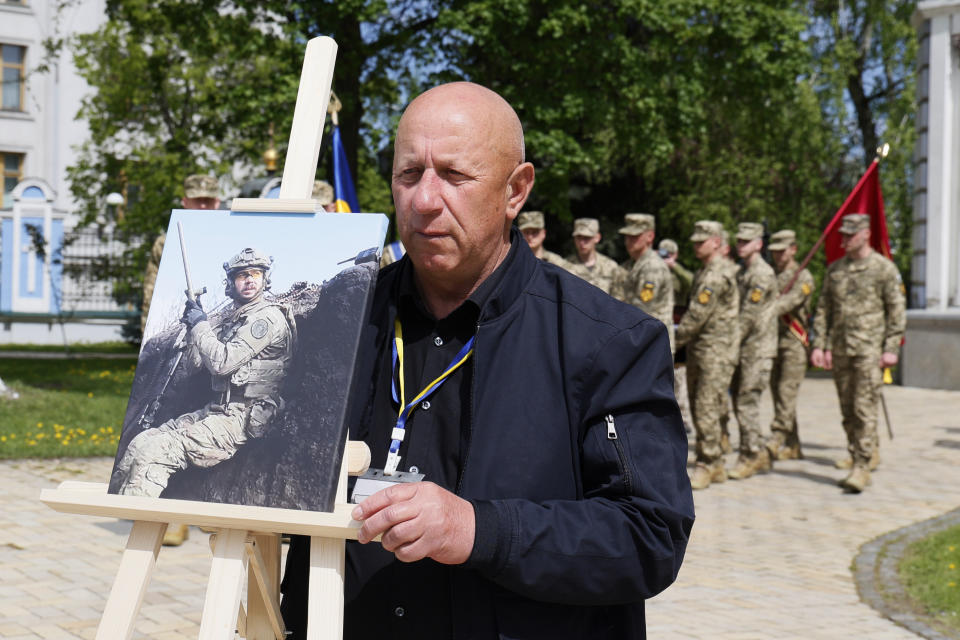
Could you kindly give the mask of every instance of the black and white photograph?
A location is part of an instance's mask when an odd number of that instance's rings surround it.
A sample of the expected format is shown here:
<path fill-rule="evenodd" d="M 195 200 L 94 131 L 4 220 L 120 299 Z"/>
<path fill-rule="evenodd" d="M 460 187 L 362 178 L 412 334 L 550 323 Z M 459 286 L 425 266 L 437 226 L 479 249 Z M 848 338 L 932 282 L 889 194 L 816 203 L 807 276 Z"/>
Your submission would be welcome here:
<path fill-rule="evenodd" d="M 347 430 L 345 422 L 359 338 L 377 273 L 388 219 L 378 214 L 271 214 L 176 210 L 171 216 L 131 393 L 109 486 L 110 493 L 319 511 L 332 511 Z"/>

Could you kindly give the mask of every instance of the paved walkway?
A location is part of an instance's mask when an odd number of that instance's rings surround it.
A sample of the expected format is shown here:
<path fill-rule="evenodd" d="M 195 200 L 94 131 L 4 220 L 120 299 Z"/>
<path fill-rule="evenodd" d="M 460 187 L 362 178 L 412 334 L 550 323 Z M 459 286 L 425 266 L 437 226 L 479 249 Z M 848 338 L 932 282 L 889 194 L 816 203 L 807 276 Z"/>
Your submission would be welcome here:
<path fill-rule="evenodd" d="M 843 494 L 835 483 L 842 475 L 832 462 L 846 453 L 832 381 L 808 378 L 802 390 L 801 429 L 807 460 L 778 463 L 774 473 L 739 482 L 730 481 L 695 494 L 698 516 L 687 557 L 676 584 L 647 604 L 649 638 L 760 639 L 834 639 L 853 635 L 879 640 L 918 638 L 859 601 L 850 565 L 860 546 L 882 533 L 947 512 L 960 504 L 960 393 L 889 387 L 886 392 L 897 440 L 882 439 L 882 464 L 871 487 L 860 496 Z M 115 572 L 130 524 L 110 519 L 57 514 L 37 501 L 39 490 L 67 479 L 105 482 L 113 461 L 96 460 L 0 462 L 0 638 L 92 638 Z M 210 558 L 206 535 L 195 529 L 183 547 L 163 550 L 134 636 L 165 639 L 196 638 Z M 769 398 L 765 398 L 764 420 L 770 419 Z"/>

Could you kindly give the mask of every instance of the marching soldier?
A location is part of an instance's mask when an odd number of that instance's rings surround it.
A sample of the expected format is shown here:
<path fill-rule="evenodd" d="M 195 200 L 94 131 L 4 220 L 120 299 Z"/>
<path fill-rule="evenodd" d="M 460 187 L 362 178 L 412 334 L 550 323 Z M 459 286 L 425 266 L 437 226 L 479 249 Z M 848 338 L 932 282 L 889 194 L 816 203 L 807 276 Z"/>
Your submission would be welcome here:
<path fill-rule="evenodd" d="M 205 367 L 212 376 L 214 399 L 203 408 L 167 421 L 158 427 L 145 430 L 132 440 L 115 472 L 119 477 L 121 494 L 158 497 L 166 487 L 171 474 L 191 466 L 208 468 L 231 458 L 248 439 L 261 437 L 267 431 L 271 420 L 283 406 L 280 390 L 292 358 L 296 336 L 295 321 L 283 306 L 263 298 L 270 285 L 269 274 L 273 259 L 248 247 L 223 265 L 226 275 L 226 294 L 233 299 L 232 308 L 216 328 L 211 325 L 199 303 L 191 299 L 187 301 L 182 319 L 187 328 L 187 353 L 184 357 L 190 367 Z"/>
<path fill-rule="evenodd" d="M 593 218 L 579 218 L 574 221 L 574 227 L 573 236 L 576 248 L 576 252 L 567 256 L 566 260 L 574 266 L 570 271 L 606 292 L 610 293 L 616 279 L 620 277 L 621 269 L 614 260 L 596 251 L 596 245 L 601 239 L 598 220 Z"/>
<path fill-rule="evenodd" d="M 812 296 L 815 286 L 814 278 L 807 269 L 801 270 L 789 291 L 784 292 L 785 287 L 793 280 L 798 268 L 795 258 L 797 250 L 795 231 L 786 229 L 773 233 L 769 247 L 777 274 L 777 288 L 780 294 L 773 306 L 772 314 L 777 318 L 778 336 L 778 345 L 771 375 L 771 390 L 774 408 L 774 416 L 771 426 L 771 436 L 766 445 L 771 457 L 777 460 L 799 459 L 803 457 L 798 433 L 797 416 L 797 400 L 799 389 L 807 368 L 807 351 L 809 346 L 808 327 Z"/>
<path fill-rule="evenodd" d="M 814 347 L 811 354 L 811 364 L 833 370 L 851 459 L 851 473 L 839 483 L 849 492 L 859 493 L 870 483 L 870 473 L 878 464 L 877 416 L 882 368 L 896 365 L 906 322 L 904 288 L 898 271 L 891 261 L 875 252 L 870 245 L 870 217 L 865 214 L 848 214 L 843 217 L 840 231 L 845 256 L 832 263 L 826 273 L 814 320 Z"/>
<path fill-rule="evenodd" d="M 763 224 L 745 222 L 739 224 L 737 235 L 737 252 L 745 265 L 738 275 L 740 344 L 737 364 L 731 385 L 734 407 L 740 430 L 739 454 L 735 466 L 727 475 L 732 479 L 745 479 L 759 472 L 770 471 L 771 463 L 761 432 L 759 418 L 759 405 L 763 390 L 769 382 L 773 359 L 776 353 L 777 338 L 775 320 L 771 314 L 772 306 L 778 292 L 774 271 L 763 259 L 761 252 L 763 245 Z"/>
<path fill-rule="evenodd" d="M 673 281 L 671 273 L 663 260 L 653 248 L 655 232 L 655 221 L 653 215 L 640 213 L 633 213 L 625 215 L 625 226 L 618 231 L 624 236 L 625 245 L 633 264 L 629 270 L 623 272 L 621 279 L 617 281 L 614 296 L 639 308 L 662 322 L 667 328 L 671 346 L 673 349 L 674 337 L 673 314 L 674 298 Z"/>
<path fill-rule="evenodd" d="M 739 297 L 736 281 L 721 254 L 723 226 L 717 221 L 697 221 L 691 238 L 696 255 L 703 265 L 695 276 L 689 306 L 676 331 L 676 347 L 686 346 L 688 391 L 696 433 L 696 465 L 690 479 L 693 489 L 704 489 L 714 482 L 724 482 L 726 475 L 720 445 L 719 417 L 726 404 L 730 352 L 739 341 L 737 317 Z"/>
<path fill-rule="evenodd" d="M 546 236 L 545 225 L 545 215 L 539 211 L 527 211 L 519 214 L 517 218 L 518 228 L 522 233 L 529 247 L 536 257 L 548 263 L 570 270 L 573 266 L 559 255 L 545 249 L 543 245 Z"/>

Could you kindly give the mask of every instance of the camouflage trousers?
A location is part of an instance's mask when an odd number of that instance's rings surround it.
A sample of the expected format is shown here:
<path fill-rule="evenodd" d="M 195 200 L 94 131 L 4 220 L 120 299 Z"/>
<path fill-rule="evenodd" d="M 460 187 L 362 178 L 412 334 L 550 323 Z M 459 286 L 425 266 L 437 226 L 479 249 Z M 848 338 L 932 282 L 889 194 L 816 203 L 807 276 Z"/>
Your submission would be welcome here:
<path fill-rule="evenodd" d="M 762 393 L 769 383 L 773 358 L 743 358 L 734 373 L 730 388 L 735 412 L 739 426 L 739 451 L 744 454 L 755 454 L 765 447 L 760 427 L 759 408 Z"/>
<path fill-rule="evenodd" d="M 726 363 L 714 361 L 704 362 L 688 354 L 686 368 L 687 391 L 696 435 L 696 461 L 708 464 L 720 459 L 722 455 L 720 444 L 720 417 L 726 406 L 726 395 L 729 378 L 729 367 Z"/>
<path fill-rule="evenodd" d="M 877 427 L 879 395 L 882 382 L 882 371 L 879 366 L 879 354 L 866 356 L 842 356 L 833 354 L 833 373 L 843 418 L 842 423 L 848 442 L 848 448 L 854 463 L 866 465 L 879 445 Z"/>
<path fill-rule="evenodd" d="M 674 378 L 675 394 L 684 424 L 688 431 L 692 431 L 693 427 L 693 421 L 691 413 L 688 391 L 686 369 L 685 364 L 675 365 L 674 372 Z"/>
<path fill-rule="evenodd" d="M 777 356 L 774 361 L 771 376 L 771 388 L 774 410 L 774 416 L 771 426 L 771 432 L 780 444 L 791 446 L 799 444 L 797 421 L 797 400 L 800 386 L 807 370 L 807 349 L 799 340 L 790 335 L 780 339 Z"/>
<path fill-rule="evenodd" d="M 203 409 L 169 420 L 158 427 L 144 431 L 133 438 L 115 472 L 122 477 L 119 494 L 158 497 L 166 487 L 171 475 L 190 466 L 211 467 L 232 457 L 247 440 L 246 426 L 247 418 L 247 409 L 244 403 L 230 403 L 224 407 L 209 405 Z"/>

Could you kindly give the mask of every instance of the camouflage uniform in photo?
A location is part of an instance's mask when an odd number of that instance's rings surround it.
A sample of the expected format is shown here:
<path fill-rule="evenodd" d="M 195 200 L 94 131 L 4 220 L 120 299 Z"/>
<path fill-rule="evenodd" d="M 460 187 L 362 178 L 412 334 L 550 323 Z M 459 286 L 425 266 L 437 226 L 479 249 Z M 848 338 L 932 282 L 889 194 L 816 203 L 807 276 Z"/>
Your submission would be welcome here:
<path fill-rule="evenodd" d="M 773 457 L 780 457 L 782 447 L 794 451 L 793 457 L 801 457 L 797 417 L 797 402 L 799 389 L 807 369 L 809 340 L 809 318 L 815 283 L 813 276 L 807 269 L 803 269 L 788 292 L 780 294 L 773 306 L 773 314 L 776 318 L 778 332 L 777 353 L 771 375 L 771 390 L 774 412 L 771 428 L 772 437 L 768 445 Z M 777 276 L 777 288 L 781 293 L 794 277 L 799 265 L 792 260 Z M 777 250 L 778 236 L 782 231 L 772 237 L 771 249 Z M 791 247 L 791 241 L 782 248 Z"/>
<path fill-rule="evenodd" d="M 675 261 L 673 265 L 668 265 L 672 277 L 674 292 L 674 317 L 687 308 L 694 274 Z M 675 362 L 674 379 L 675 393 L 684 423 L 688 431 L 693 431 L 693 421 L 689 401 L 686 377 L 686 368 L 684 364 Z M 675 241 L 668 239 L 662 239 L 658 246 L 660 252 L 666 251 L 668 255 L 672 253 L 677 253 L 679 249 Z"/>
<path fill-rule="evenodd" d="M 739 341 L 737 318 L 739 298 L 736 282 L 725 265 L 725 260 L 718 254 L 696 273 L 689 307 L 676 330 L 676 347 L 686 346 L 687 358 L 687 386 L 697 439 L 696 444 L 697 461 L 709 466 L 721 460 L 719 417 L 726 405 L 730 353 Z"/>
<path fill-rule="evenodd" d="M 866 467 L 878 448 L 877 417 L 882 374 L 879 361 L 882 352 L 898 355 L 906 324 L 905 295 L 900 274 L 892 261 L 873 251 L 865 258 L 855 259 L 845 256 L 832 263 L 826 273 L 814 320 L 814 338 L 813 347 L 832 352 L 833 374 L 843 417 L 843 425 L 848 441 L 848 448 L 854 465 Z"/>
<path fill-rule="evenodd" d="M 763 391 L 769 383 L 771 371 L 777 348 L 776 318 L 772 315 L 773 304 L 778 293 L 774 269 L 758 253 L 753 256 L 751 263 L 739 272 L 738 279 L 740 302 L 739 324 L 740 330 L 740 345 L 737 364 L 731 383 L 731 394 L 740 431 L 740 454 L 751 457 L 766 453 L 759 418 L 759 405 Z M 753 240 L 762 236 L 763 226 L 755 223 L 741 223 L 737 238 L 741 240 Z"/>
<path fill-rule="evenodd" d="M 187 351 L 184 356 L 188 366 L 205 369 L 210 372 L 215 400 L 201 409 L 167 421 L 156 428 L 145 430 L 132 440 L 116 470 L 123 478 L 120 494 L 158 497 L 166 487 L 171 475 L 190 466 L 208 468 L 231 458 L 248 439 L 265 435 L 272 417 L 284 406 L 280 391 L 292 359 L 296 338 L 294 320 L 285 307 L 264 299 L 262 293 L 254 300 L 241 304 L 235 302 L 232 309 L 215 328 L 206 320 L 198 322 L 187 334 Z M 229 273 L 237 269 L 235 263 L 246 254 L 242 253 L 231 262 Z"/>
<path fill-rule="evenodd" d="M 545 217 L 542 211 L 526 211 L 520 213 L 517 218 L 517 227 L 521 232 L 527 229 L 534 229 L 541 230 L 545 228 Z M 569 271 L 574 267 L 561 256 L 553 252 L 547 250 L 541 246 L 541 253 L 539 259 L 545 262 L 562 268 Z"/>

